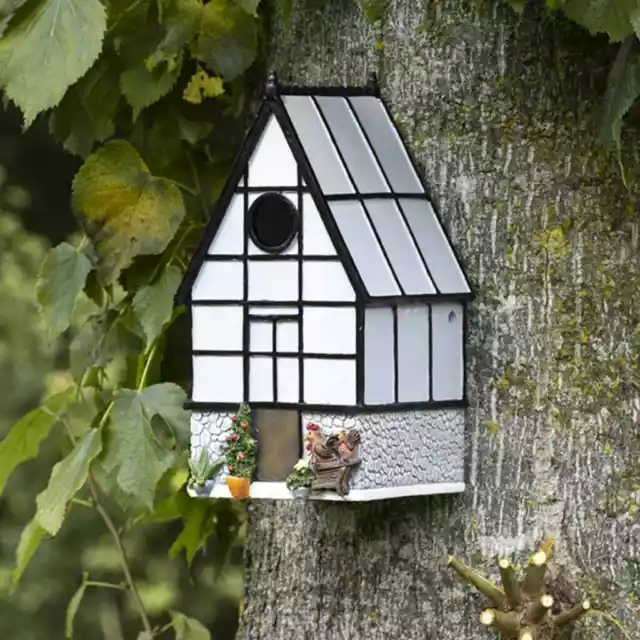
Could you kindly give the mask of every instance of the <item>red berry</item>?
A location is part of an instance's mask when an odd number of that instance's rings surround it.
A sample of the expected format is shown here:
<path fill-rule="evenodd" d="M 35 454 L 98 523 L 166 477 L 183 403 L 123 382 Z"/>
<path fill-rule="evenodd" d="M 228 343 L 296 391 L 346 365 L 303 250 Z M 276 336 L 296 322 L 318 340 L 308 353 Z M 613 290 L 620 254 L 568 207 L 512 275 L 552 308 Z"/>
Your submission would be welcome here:
<path fill-rule="evenodd" d="M 312 449 L 312 444 L 310 441 L 306 446 L 306 450 L 311 451 Z"/>
<path fill-rule="evenodd" d="M 242 460 L 243 460 L 245 456 L 244 455 L 243 453 L 240 453 L 237 455 L 237 459 L 241 461 Z"/>
<path fill-rule="evenodd" d="M 233 466 L 231 465 L 228 466 L 229 471 L 232 471 L 233 470 Z"/>
<path fill-rule="evenodd" d="M 248 423 L 246 422 L 242 422 L 241 425 L 242 429 L 246 431 L 248 427 Z"/>
<path fill-rule="evenodd" d="M 231 439 L 234 441 L 238 440 L 238 434 L 235 434 L 235 433 L 231 435 Z"/>
<path fill-rule="evenodd" d="M 238 421 L 237 420 L 237 418 L 235 415 L 231 417 L 231 420 L 234 422 Z"/>

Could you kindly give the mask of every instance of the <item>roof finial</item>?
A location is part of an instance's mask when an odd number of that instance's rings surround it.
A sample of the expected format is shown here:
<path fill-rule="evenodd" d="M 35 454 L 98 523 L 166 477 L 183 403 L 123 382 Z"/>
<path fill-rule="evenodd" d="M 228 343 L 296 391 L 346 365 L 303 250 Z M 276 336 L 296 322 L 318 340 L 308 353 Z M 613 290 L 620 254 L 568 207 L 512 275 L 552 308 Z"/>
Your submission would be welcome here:
<path fill-rule="evenodd" d="M 377 74 L 373 71 L 368 73 L 367 77 L 366 88 L 371 94 L 377 97 L 380 97 L 380 88 L 378 82 Z"/>
<path fill-rule="evenodd" d="M 265 87 L 265 95 L 270 98 L 275 98 L 278 94 L 278 89 L 279 87 L 277 74 L 275 70 L 271 70 L 268 74 L 267 81 Z"/>

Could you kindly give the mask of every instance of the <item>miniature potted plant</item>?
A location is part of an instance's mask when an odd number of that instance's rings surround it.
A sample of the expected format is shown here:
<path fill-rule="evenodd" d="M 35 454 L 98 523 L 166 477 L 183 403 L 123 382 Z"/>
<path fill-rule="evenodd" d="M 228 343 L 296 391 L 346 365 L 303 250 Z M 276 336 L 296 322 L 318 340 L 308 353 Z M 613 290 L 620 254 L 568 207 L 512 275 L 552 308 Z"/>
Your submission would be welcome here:
<path fill-rule="evenodd" d="M 200 456 L 196 459 L 189 459 L 189 466 L 191 474 L 189 481 L 189 487 L 199 494 L 205 494 L 210 493 L 210 486 L 208 491 L 206 486 L 212 483 L 214 478 L 220 473 L 224 465 L 224 460 L 222 459 L 212 462 L 210 461 L 207 449 L 203 447 Z M 201 490 L 204 486 L 205 491 Z"/>
<path fill-rule="evenodd" d="M 309 467 L 308 461 L 302 458 L 294 465 L 293 469 L 287 478 L 286 484 L 288 488 L 293 494 L 294 498 L 302 499 L 308 497 L 310 493 L 310 489 L 315 475 Z"/>
<path fill-rule="evenodd" d="M 254 471 L 256 455 L 256 444 L 251 432 L 251 411 L 248 405 L 244 404 L 239 407 L 238 415 L 231 418 L 231 431 L 228 436 L 223 450 L 228 470 L 227 483 L 233 499 L 244 499 L 249 496 L 251 479 Z"/>

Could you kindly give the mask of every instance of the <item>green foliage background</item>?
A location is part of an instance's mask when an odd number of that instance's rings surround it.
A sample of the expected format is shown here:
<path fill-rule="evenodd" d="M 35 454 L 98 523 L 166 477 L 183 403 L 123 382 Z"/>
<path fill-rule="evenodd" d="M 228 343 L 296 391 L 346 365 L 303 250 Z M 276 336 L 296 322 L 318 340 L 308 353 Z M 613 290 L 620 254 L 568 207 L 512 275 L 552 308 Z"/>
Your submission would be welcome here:
<path fill-rule="evenodd" d="M 99 632 L 108 639 L 173 635 L 179 640 L 205 640 L 219 617 L 216 603 L 225 602 L 235 619 L 241 595 L 240 560 L 244 515 L 234 504 L 196 501 L 187 495 L 189 418 L 184 408 L 186 379 L 181 344 L 188 331 L 180 311 L 173 308 L 173 295 L 246 130 L 264 75 L 264 36 L 273 4 L 254 0 L 6 0 L 0 4 L 0 82 L 5 98 L 21 110 L 25 127 L 45 124 L 51 136 L 75 159 L 71 201 L 81 232 L 52 248 L 22 227 L 19 215 L 0 214 L 0 294 L 12 304 L 0 306 L 0 372 L 4 387 L 0 402 L 0 489 L 2 496 L 0 636 L 13 638 L 93 637 Z M 546 0 L 547 7 L 620 45 L 604 99 L 600 131 L 603 142 L 619 150 L 622 120 L 640 93 L 639 56 L 640 0 Z M 19 214 L 28 204 L 25 192 L 2 183 L 3 206 Z M 358 0 L 371 23 L 384 21 L 389 0 Z M 280 18 L 286 20 L 294 1 L 279 1 Z M 518 12 L 527 11 L 526 0 L 506 0 Z M 66 614 L 58 605 L 62 598 L 70 602 Z M 218 626 L 215 638 L 230 637 Z M 188 562 L 167 560 L 183 555 Z"/>

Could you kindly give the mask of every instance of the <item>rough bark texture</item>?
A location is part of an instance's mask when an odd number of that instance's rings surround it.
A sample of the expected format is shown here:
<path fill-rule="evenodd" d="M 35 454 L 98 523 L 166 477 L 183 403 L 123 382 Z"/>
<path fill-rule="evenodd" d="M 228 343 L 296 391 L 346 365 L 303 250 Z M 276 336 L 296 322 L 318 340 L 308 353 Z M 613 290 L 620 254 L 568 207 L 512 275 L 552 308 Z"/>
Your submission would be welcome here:
<path fill-rule="evenodd" d="M 639 455 L 638 324 L 640 319 L 638 225 L 635 196 L 624 189 L 617 165 L 598 151 L 593 119 L 601 102 L 611 50 L 565 20 L 530 7 L 522 19 L 501 3 L 460 0 L 396 0 L 380 24 L 370 27 L 352 0 L 297 3 L 288 28 L 275 18 L 271 64 L 284 80 L 313 84 L 362 83 L 368 69 L 378 69 L 384 93 L 419 162 L 477 293 L 470 320 L 468 371 L 470 402 L 466 425 L 468 490 L 463 496 L 410 499 L 363 505 L 254 502 L 250 507 L 245 606 L 241 636 L 252 640 L 423 639 L 489 638 L 477 619 L 486 603 L 446 568 L 448 552 L 497 578 L 495 554 L 508 555 L 521 565 L 543 536 L 559 537 L 550 579 L 556 599 L 586 594 L 626 626 L 631 638 L 640 635 L 639 580 L 640 522 L 638 518 Z M 614 623 L 591 614 L 572 634 L 576 638 L 624 638 Z M 627 165 L 628 178 L 638 180 L 636 167 Z"/>

